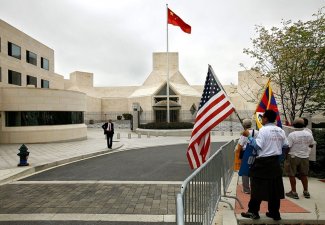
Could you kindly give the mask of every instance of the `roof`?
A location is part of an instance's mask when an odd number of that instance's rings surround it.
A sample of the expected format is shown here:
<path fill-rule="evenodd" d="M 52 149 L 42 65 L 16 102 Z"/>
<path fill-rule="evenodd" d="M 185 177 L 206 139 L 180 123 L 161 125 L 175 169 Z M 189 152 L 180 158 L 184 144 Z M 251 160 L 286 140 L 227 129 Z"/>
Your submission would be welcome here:
<path fill-rule="evenodd" d="M 166 84 L 166 80 L 164 83 L 148 86 L 144 86 L 140 87 L 132 93 L 129 97 L 132 98 L 146 96 L 153 96 Z M 189 85 L 181 84 L 170 82 L 170 88 L 172 88 L 177 95 L 186 96 L 202 97 L 201 96 L 201 95 L 197 90 L 193 88 Z"/>

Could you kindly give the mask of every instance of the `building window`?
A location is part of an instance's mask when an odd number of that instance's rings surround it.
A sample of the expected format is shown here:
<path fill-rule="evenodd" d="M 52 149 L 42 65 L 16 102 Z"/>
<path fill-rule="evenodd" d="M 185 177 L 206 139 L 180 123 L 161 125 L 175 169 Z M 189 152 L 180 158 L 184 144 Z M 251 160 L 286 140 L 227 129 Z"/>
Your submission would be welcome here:
<path fill-rule="evenodd" d="M 84 112 L 76 111 L 9 111 L 5 112 L 6 118 L 5 116 L 6 125 L 7 127 L 24 126 L 31 126 L 52 125 L 59 125 L 76 124 L 80 124 L 84 123 Z"/>
<path fill-rule="evenodd" d="M 21 47 L 10 42 L 8 42 L 8 55 L 14 57 L 18 59 L 21 59 Z"/>
<path fill-rule="evenodd" d="M 49 70 L 49 63 L 48 59 L 41 57 L 41 68 L 48 70 Z"/>
<path fill-rule="evenodd" d="M 11 84 L 17 85 L 21 86 L 21 73 L 15 71 L 9 70 L 8 71 L 8 83 Z"/>
<path fill-rule="evenodd" d="M 35 85 L 33 86 L 37 87 L 37 78 L 33 76 L 27 75 L 27 85 Z"/>
<path fill-rule="evenodd" d="M 41 79 L 41 88 L 49 88 L 49 81 Z"/>
<path fill-rule="evenodd" d="M 36 66 L 37 64 L 37 54 L 34 53 L 27 50 L 26 53 L 26 62 L 27 62 Z"/>

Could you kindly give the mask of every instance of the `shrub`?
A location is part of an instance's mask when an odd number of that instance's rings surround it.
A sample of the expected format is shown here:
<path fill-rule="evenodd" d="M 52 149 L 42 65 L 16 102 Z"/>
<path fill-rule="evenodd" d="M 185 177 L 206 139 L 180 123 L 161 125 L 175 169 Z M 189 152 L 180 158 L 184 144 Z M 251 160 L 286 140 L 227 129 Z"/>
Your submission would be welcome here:
<path fill-rule="evenodd" d="M 319 123 L 312 123 L 312 128 L 325 128 L 325 123 L 323 122 Z"/>
<path fill-rule="evenodd" d="M 90 119 L 89 122 L 89 124 L 94 124 L 94 120 L 92 119 Z"/>
<path fill-rule="evenodd" d="M 119 114 L 117 117 L 117 120 L 121 120 L 122 118 L 121 114 L 120 116 Z"/>
<path fill-rule="evenodd" d="M 193 123 L 185 122 L 173 122 L 169 123 L 165 122 L 160 122 L 162 123 L 154 123 L 140 124 L 139 128 L 148 129 L 192 129 L 194 124 Z"/>
<path fill-rule="evenodd" d="M 313 129 L 313 134 L 314 138 L 317 143 L 316 148 L 316 162 L 311 162 L 310 165 L 310 176 L 311 176 L 323 179 L 325 178 L 325 130 L 317 129 Z"/>
<path fill-rule="evenodd" d="M 128 113 L 123 113 L 125 114 L 122 114 L 125 120 L 131 120 L 132 118 L 132 114 Z"/>

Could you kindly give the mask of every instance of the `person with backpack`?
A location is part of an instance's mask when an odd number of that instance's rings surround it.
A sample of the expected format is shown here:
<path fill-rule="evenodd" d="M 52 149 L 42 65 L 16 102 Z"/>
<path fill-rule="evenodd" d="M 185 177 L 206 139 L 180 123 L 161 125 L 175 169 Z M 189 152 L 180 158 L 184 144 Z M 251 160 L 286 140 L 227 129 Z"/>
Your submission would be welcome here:
<path fill-rule="evenodd" d="M 277 115 L 275 111 L 269 109 L 264 112 L 262 119 L 263 126 L 259 131 L 259 133 L 256 139 L 250 136 L 249 130 L 245 130 L 242 135 L 247 137 L 257 154 L 255 159 L 250 169 L 251 193 L 247 212 L 242 212 L 240 216 L 247 218 L 256 219 L 260 218 L 259 214 L 261 202 L 266 200 L 268 203 L 268 212 L 266 212 L 266 216 L 272 218 L 275 220 L 281 220 L 280 211 L 280 199 L 285 198 L 282 174 L 282 169 L 280 164 L 280 160 L 283 150 L 287 148 L 288 144 L 285 133 L 282 129 L 274 124 L 276 120 Z"/>
<path fill-rule="evenodd" d="M 249 173 L 249 169 L 244 167 L 248 167 L 248 161 L 247 163 L 248 157 L 245 157 L 244 159 L 245 152 L 247 145 L 249 146 L 248 142 L 248 138 L 242 135 L 241 135 L 238 142 L 237 149 L 239 152 L 240 150 L 239 159 L 241 159 L 242 160 L 241 165 L 239 172 L 239 175 L 242 176 L 242 183 L 243 189 L 242 191 L 246 194 L 250 194 L 250 190 Z M 252 121 L 249 119 L 244 119 L 242 124 L 245 130 L 249 130 L 250 136 L 256 138 L 258 134 L 258 131 L 254 129 L 250 128 L 252 127 Z"/>

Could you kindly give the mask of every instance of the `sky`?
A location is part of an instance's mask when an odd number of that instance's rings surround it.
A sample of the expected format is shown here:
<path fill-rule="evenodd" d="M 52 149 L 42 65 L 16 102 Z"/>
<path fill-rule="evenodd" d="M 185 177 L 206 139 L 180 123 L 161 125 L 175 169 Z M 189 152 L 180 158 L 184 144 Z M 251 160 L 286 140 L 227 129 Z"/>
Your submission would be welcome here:
<path fill-rule="evenodd" d="M 188 24 L 192 27 L 192 34 L 184 33 L 180 28 L 172 25 L 168 25 L 168 34 L 169 52 L 179 52 L 179 70 L 191 85 L 204 85 L 209 63 L 211 65 L 222 84 L 238 83 L 237 73 L 244 69 L 238 65 L 242 63 L 248 68 L 253 66 L 254 60 L 244 53 L 242 49 L 252 47 L 251 38 L 256 38 L 255 25 L 262 25 L 269 29 L 273 26 L 281 27 L 281 20 L 306 21 L 312 19 L 312 15 L 325 5 L 325 0 L 188 0 L 70 0 L 0 0 L 0 18 L 15 27 L 54 50 L 55 58 L 55 72 L 62 75 L 68 79 L 70 74 L 74 71 L 81 71 L 94 73 L 94 86 L 137 86 L 142 84 L 152 71 L 152 52 L 167 52 L 167 30 L 166 5 Z"/>

